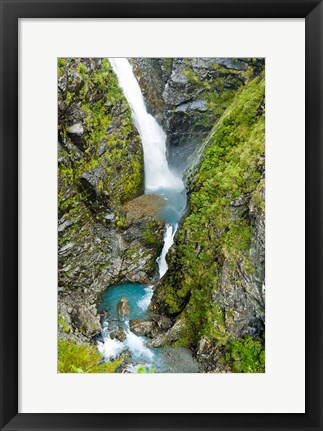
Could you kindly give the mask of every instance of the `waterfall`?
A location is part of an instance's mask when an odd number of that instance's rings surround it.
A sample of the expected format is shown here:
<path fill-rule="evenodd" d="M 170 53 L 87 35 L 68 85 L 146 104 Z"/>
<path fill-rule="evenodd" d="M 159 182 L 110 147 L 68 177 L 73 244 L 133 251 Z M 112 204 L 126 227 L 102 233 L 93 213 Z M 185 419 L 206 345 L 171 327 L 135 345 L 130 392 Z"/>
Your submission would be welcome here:
<path fill-rule="evenodd" d="M 119 83 L 131 108 L 134 123 L 141 137 L 144 154 L 145 176 L 145 185 L 146 191 L 152 191 L 163 188 L 170 189 L 182 189 L 183 185 L 182 180 L 170 171 L 166 156 L 166 135 L 164 131 L 152 115 L 150 115 L 147 111 L 141 90 L 128 59 L 124 58 L 108 58 L 118 78 Z"/>
<path fill-rule="evenodd" d="M 125 341 L 122 342 L 115 339 L 110 338 L 109 327 L 107 323 L 103 329 L 104 342 L 98 342 L 98 348 L 99 352 L 103 355 L 106 360 L 115 360 L 118 356 L 121 353 L 125 350 L 129 350 L 133 357 L 139 360 L 145 360 L 151 361 L 153 358 L 153 354 L 150 349 L 145 346 L 145 343 L 143 338 L 131 332 L 129 325 L 129 321 L 125 321 L 124 324 L 126 336 Z"/>
<path fill-rule="evenodd" d="M 162 251 L 157 260 L 159 271 L 159 278 L 163 277 L 167 271 L 168 267 L 166 260 L 166 255 L 173 243 L 179 220 L 186 205 L 186 196 L 183 191 L 184 185 L 181 179 L 172 172 L 169 168 L 166 156 L 166 135 L 163 129 L 147 111 L 141 90 L 129 62 L 126 58 L 109 58 L 110 62 L 118 78 L 119 83 L 131 108 L 133 121 L 141 137 L 144 154 L 145 180 L 145 191 L 161 194 L 167 201 L 162 215 L 165 222 L 164 243 Z M 120 322 L 116 314 L 116 303 L 121 299 L 119 295 L 127 297 L 131 306 L 131 311 L 129 319 L 148 318 L 147 312 L 153 293 L 153 286 L 141 287 L 134 283 L 118 285 L 109 288 L 110 299 L 113 305 L 109 312 L 109 321 L 104 322 L 102 334 L 102 341 L 98 341 L 98 349 L 107 360 L 114 360 L 122 351 L 129 351 L 132 359 L 132 364 L 128 366 L 128 372 L 136 372 L 136 368 L 133 364 L 143 363 L 149 368 L 158 364 L 160 360 L 156 357 L 157 353 L 146 346 L 146 340 L 132 332 L 128 320 Z M 115 332 L 120 330 L 120 325 L 126 337 L 121 341 L 115 338 Z M 135 295 L 138 289 L 142 291 L 140 298 Z M 114 303 L 111 298 L 115 295 Z"/>
<path fill-rule="evenodd" d="M 166 260 L 166 255 L 171 246 L 173 245 L 175 233 L 176 233 L 178 224 L 174 225 L 176 226 L 168 225 L 167 224 L 166 228 L 164 236 L 164 243 L 163 248 L 161 254 L 157 260 L 159 269 L 159 277 L 162 278 L 168 270 L 168 266 Z"/>

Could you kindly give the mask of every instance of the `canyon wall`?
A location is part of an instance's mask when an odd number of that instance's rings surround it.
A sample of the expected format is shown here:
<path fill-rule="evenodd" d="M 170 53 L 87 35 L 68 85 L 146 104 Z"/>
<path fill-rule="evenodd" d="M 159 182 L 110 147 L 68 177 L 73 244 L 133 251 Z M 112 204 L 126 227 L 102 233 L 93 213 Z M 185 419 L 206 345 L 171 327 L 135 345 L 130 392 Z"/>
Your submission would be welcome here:
<path fill-rule="evenodd" d="M 169 270 L 156 286 L 151 306 L 151 312 L 165 315 L 173 319 L 173 327 L 163 334 L 152 339 L 150 346 L 172 345 L 191 347 L 206 370 L 219 372 L 244 371 L 263 371 L 264 359 L 265 300 L 264 293 L 265 261 L 265 100 L 264 72 L 260 72 L 254 79 L 252 74 L 235 93 L 219 119 L 214 114 L 214 125 L 207 138 L 201 141 L 199 153 L 195 165 L 187 171 L 188 210 L 176 237 L 174 245 L 167 256 Z"/>
<path fill-rule="evenodd" d="M 131 111 L 107 59 L 66 59 L 58 59 L 58 305 L 59 337 L 80 343 L 88 341 L 101 331 L 100 318 L 97 312 L 98 297 L 110 285 L 121 281 L 149 282 L 154 279 L 157 269 L 156 259 L 162 247 L 163 225 L 155 213 L 163 203 L 154 196 L 141 196 L 144 191 L 144 164 L 141 140 L 131 118 Z"/>

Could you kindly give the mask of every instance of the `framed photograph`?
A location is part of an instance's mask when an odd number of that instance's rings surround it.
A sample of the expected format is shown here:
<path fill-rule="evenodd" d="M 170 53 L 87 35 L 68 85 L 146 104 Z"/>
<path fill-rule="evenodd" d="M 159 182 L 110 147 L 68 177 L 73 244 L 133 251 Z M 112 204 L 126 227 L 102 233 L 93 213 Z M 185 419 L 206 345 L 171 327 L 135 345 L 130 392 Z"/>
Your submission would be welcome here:
<path fill-rule="evenodd" d="M 164 430 L 322 429 L 322 209 L 322 29 L 323 7 L 321 1 L 208 1 L 202 2 L 130 1 L 1 1 L 1 426 L 3 430 L 51 429 Z"/>

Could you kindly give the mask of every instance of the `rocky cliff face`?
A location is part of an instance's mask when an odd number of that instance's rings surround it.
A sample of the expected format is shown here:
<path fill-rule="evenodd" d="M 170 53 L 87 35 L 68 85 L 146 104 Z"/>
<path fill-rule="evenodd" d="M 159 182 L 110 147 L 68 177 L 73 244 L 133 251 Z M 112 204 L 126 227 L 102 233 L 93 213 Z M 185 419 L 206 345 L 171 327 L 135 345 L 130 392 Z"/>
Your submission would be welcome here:
<path fill-rule="evenodd" d="M 131 59 L 135 74 L 140 84 L 149 110 L 159 121 L 163 126 L 167 134 L 167 144 L 170 166 L 184 169 L 190 161 L 195 150 L 213 127 L 215 120 L 219 118 L 230 104 L 237 89 L 244 85 L 251 77 L 256 75 L 263 69 L 264 59 L 238 58 L 234 59 L 226 58 L 138 58 Z"/>
<path fill-rule="evenodd" d="M 59 190 L 58 209 L 58 306 L 59 336 L 76 342 L 88 341 L 101 330 L 100 317 L 97 313 L 98 296 L 111 284 L 124 281 L 149 282 L 154 278 L 156 271 L 156 259 L 162 246 L 163 224 L 158 217 L 158 209 L 162 204 L 157 196 L 139 197 L 144 192 L 144 173 L 143 154 L 140 137 L 132 122 L 130 110 L 107 59 L 59 59 L 58 70 L 58 186 Z M 154 207 L 156 212 L 148 211 L 148 207 Z M 142 198 L 146 211 L 142 210 Z"/>
<path fill-rule="evenodd" d="M 151 312 L 165 315 L 172 319 L 174 326 L 151 340 L 150 344 L 155 347 L 168 344 L 193 348 L 200 362 L 206 370 L 219 372 L 242 371 L 263 372 L 264 362 L 263 343 L 265 302 L 264 297 L 265 223 L 264 210 L 264 135 L 265 116 L 263 73 L 238 90 L 221 117 L 215 124 L 204 144 L 205 149 L 201 155 L 199 164 L 190 174 L 188 180 L 189 207 L 187 215 L 175 238 L 175 243 L 168 255 L 169 270 L 156 286 L 151 306 Z"/>

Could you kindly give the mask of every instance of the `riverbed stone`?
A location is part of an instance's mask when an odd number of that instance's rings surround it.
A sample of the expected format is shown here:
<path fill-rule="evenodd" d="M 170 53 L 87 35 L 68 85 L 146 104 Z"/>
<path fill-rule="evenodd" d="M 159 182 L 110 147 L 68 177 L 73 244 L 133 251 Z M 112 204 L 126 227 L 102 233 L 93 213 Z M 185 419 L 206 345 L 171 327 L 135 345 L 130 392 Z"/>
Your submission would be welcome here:
<path fill-rule="evenodd" d="M 166 316 L 164 315 L 155 315 L 157 314 L 151 316 L 152 319 L 158 326 L 160 328 L 163 330 L 166 330 L 170 328 L 173 324 L 172 320 Z"/>
<path fill-rule="evenodd" d="M 163 332 L 157 335 L 151 340 L 146 344 L 150 347 L 160 347 L 168 345 L 172 345 L 174 343 L 178 340 L 179 340 L 182 334 L 182 331 L 185 327 L 185 323 L 182 319 L 178 319 L 172 327 L 165 332 Z"/>
<path fill-rule="evenodd" d="M 124 329 L 120 326 L 117 330 L 111 332 L 109 335 L 111 339 L 116 339 L 121 342 L 123 342 L 126 338 L 126 334 Z"/>
<path fill-rule="evenodd" d="M 181 347 L 176 348 L 172 347 L 162 347 L 160 350 L 163 356 L 165 372 L 172 373 L 199 373 L 203 371 L 193 355 L 193 352 L 189 349 Z"/>
<path fill-rule="evenodd" d="M 151 337 L 154 333 L 155 335 L 157 330 L 158 333 L 158 328 L 157 324 L 153 321 L 135 320 L 131 320 L 130 323 L 130 329 L 134 332 L 139 335 Z"/>

